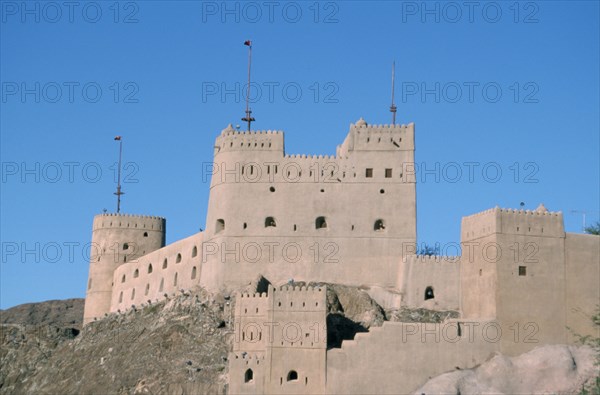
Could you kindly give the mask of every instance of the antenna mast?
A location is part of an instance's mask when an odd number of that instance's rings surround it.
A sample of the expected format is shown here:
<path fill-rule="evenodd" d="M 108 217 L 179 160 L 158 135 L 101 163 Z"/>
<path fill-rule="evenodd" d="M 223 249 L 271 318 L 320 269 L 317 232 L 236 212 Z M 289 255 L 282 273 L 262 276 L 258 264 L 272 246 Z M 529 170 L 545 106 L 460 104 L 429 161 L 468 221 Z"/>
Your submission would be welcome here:
<path fill-rule="evenodd" d="M 113 139 L 116 141 L 119 141 L 119 150 L 118 171 L 118 178 L 117 189 L 115 193 L 114 193 L 117 197 L 117 214 L 121 212 L 120 211 L 121 195 L 125 194 L 121 190 L 121 174 L 122 152 L 122 140 L 121 136 L 117 136 Z"/>
<path fill-rule="evenodd" d="M 395 62 L 394 60 L 392 67 L 392 81 L 391 102 L 390 111 L 392 114 L 392 124 L 395 125 L 396 121 L 396 114 L 397 108 L 394 103 L 395 79 Z"/>
<path fill-rule="evenodd" d="M 250 109 L 249 105 L 249 101 L 251 77 L 251 63 L 252 43 L 250 40 L 246 40 L 243 44 L 249 47 L 248 58 L 248 82 L 246 100 L 246 116 L 240 120 L 247 122 L 247 130 L 250 131 L 251 129 L 251 123 L 256 120 L 251 115 L 252 111 Z"/>

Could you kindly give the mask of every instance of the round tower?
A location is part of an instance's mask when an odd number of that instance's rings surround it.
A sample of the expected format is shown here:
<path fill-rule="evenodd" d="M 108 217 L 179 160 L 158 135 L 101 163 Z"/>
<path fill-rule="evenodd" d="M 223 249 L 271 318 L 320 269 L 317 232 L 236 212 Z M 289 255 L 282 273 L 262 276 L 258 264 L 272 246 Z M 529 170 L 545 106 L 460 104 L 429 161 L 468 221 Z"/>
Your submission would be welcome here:
<path fill-rule="evenodd" d="M 84 325 L 97 318 L 103 317 L 105 313 L 109 313 L 113 286 L 113 272 L 121 264 L 135 260 L 151 252 L 164 247 L 166 231 L 166 220 L 161 217 L 120 214 L 111 214 L 105 213 L 94 217 L 93 225 L 92 242 L 90 250 L 90 266 L 84 311 Z"/>

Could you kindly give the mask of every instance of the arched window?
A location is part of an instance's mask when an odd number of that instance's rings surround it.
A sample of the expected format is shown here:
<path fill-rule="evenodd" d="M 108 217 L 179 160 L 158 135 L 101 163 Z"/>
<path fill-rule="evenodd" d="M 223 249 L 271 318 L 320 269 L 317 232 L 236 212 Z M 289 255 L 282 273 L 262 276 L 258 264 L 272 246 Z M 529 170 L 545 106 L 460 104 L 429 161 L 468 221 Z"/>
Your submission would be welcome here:
<path fill-rule="evenodd" d="M 218 233 L 224 230 L 225 228 L 225 221 L 222 219 L 217 219 L 216 224 L 215 233 Z"/>
<path fill-rule="evenodd" d="M 198 256 L 197 255 L 197 248 L 195 245 L 192 250 L 191 256 L 194 257 Z"/>
<path fill-rule="evenodd" d="M 291 370 L 287 375 L 287 381 L 297 381 L 298 379 L 298 374 L 295 370 Z"/>
<path fill-rule="evenodd" d="M 178 253 L 176 257 L 176 263 L 180 263 L 182 258 L 182 257 L 180 253 Z"/>
<path fill-rule="evenodd" d="M 168 261 L 166 257 L 163 262 L 162 268 L 165 269 L 168 267 Z"/>
<path fill-rule="evenodd" d="M 381 231 L 385 230 L 385 225 L 383 220 L 381 219 L 379 219 L 375 221 L 374 226 L 374 230 L 377 231 Z"/>
<path fill-rule="evenodd" d="M 316 229 L 322 229 L 327 228 L 327 225 L 326 218 L 322 216 L 316 218 L 315 225 Z"/>
<path fill-rule="evenodd" d="M 195 279 L 197 274 L 197 270 L 195 266 L 192 268 L 191 279 Z"/>
<path fill-rule="evenodd" d="M 149 264 L 148 267 L 147 271 L 148 273 L 149 274 L 153 272 L 153 268 L 152 264 Z"/>
<path fill-rule="evenodd" d="M 265 227 L 276 227 L 276 222 L 274 218 L 275 217 L 267 217 L 265 220 Z"/>
<path fill-rule="evenodd" d="M 133 277 L 135 278 L 139 277 L 139 271 L 137 268 L 134 272 Z"/>
<path fill-rule="evenodd" d="M 425 288 L 424 300 L 432 299 L 434 298 L 434 294 L 433 287 L 429 286 Z"/>
<path fill-rule="evenodd" d="M 148 237 L 148 232 L 144 232 L 143 235 L 143 237 Z"/>
<path fill-rule="evenodd" d="M 126 280 L 126 275 L 123 275 L 121 281 L 121 283 L 124 283 Z"/>
<path fill-rule="evenodd" d="M 253 380 L 253 373 L 252 369 L 247 369 L 244 375 L 244 382 L 247 383 L 252 382 Z"/>

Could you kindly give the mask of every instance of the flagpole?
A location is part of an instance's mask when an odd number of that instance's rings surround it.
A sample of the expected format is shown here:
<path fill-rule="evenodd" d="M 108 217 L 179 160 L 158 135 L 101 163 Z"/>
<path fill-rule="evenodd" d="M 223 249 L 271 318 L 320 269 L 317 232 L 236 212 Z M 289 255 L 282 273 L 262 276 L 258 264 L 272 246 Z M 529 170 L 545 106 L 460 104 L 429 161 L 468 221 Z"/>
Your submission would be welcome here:
<path fill-rule="evenodd" d="M 249 103 L 250 88 L 251 80 L 251 65 L 252 43 L 249 39 L 243 43 L 249 47 L 248 58 L 248 80 L 246 100 L 246 112 L 245 110 L 246 116 L 241 120 L 247 122 L 247 127 L 248 133 L 251 129 L 251 122 L 256 121 L 251 115 L 252 111 L 250 110 Z"/>
<path fill-rule="evenodd" d="M 121 212 L 120 211 L 121 195 L 125 193 L 121 191 L 121 178 L 122 156 L 122 141 L 121 136 L 118 136 L 114 139 L 119 141 L 119 150 L 118 171 L 118 178 L 117 189 L 115 193 L 113 194 L 117 195 L 117 214 Z"/>
<path fill-rule="evenodd" d="M 392 70 L 392 83 L 391 102 L 390 111 L 392 114 L 392 125 L 395 125 L 396 121 L 396 114 L 397 108 L 394 103 L 395 79 L 395 61 L 393 61 Z"/>

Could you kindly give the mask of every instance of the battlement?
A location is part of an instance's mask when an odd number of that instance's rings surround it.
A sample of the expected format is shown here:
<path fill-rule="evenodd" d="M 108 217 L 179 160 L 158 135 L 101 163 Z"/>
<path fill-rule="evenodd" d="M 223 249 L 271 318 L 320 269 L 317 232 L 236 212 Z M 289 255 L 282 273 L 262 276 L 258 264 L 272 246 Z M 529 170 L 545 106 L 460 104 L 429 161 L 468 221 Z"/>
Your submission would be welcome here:
<path fill-rule="evenodd" d="M 164 231 L 166 227 L 166 221 L 165 217 L 141 215 L 126 214 L 106 213 L 95 215 L 93 223 L 93 230 L 118 228 L 123 229 L 143 229 L 160 231 Z"/>
<path fill-rule="evenodd" d="M 531 236 L 560 237 L 564 237 L 564 229 L 562 212 L 549 212 L 542 203 L 534 210 L 515 209 L 495 207 L 469 216 L 463 217 L 462 221 L 461 238 L 464 241 L 486 236 L 496 233 L 511 234 L 521 234 Z"/>
<path fill-rule="evenodd" d="M 284 149 L 284 135 L 282 131 L 269 130 L 255 131 L 239 131 L 234 129 L 230 123 L 227 128 L 222 131 L 215 141 L 215 155 L 221 152 L 234 151 L 264 151 L 279 152 L 283 153 Z"/>
<path fill-rule="evenodd" d="M 387 124 L 372 125 L 368 125 L 363 118 L 350 126 L 349 132 L 342 145 L 338 146 L 337 155 L 343 157 L 348 156 L 351 151 L 414 151 L 414 123 L 406 125 L 402 124 L 391 125 Z"/>

